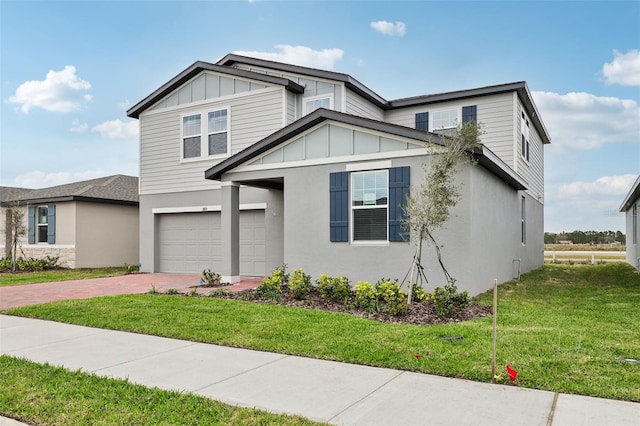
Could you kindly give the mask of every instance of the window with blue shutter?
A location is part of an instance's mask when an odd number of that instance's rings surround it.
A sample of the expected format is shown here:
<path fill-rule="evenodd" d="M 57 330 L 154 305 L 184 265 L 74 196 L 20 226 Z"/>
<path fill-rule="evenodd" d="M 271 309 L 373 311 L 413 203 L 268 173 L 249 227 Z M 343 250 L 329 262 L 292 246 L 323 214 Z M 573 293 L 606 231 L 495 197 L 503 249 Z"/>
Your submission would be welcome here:
<path fill-rule="evenodd" d="M 335 242 L 348 242 L 349 238 L 348 220 L 349 212 L 349 199 L 348 195 L 349 177 L 348 172 L 336 172 L 330 174 L 330 241 Z"/>
<path fill-rule="evenodd" d="M 36 211 L 35 207 L 31 206 L 28 209 L 28 243 L 31 244 L 35 244 L 36 229 L 35 224 L 35 211 Z"/>
<path fill-rule="evenodd" d="M 48 221 L 47 226 L 48 230 L 47 235 L 47 242 L 50 244 L 55 244 L 55 240 L 56 216 L 56 205 L 48 205 L 48 216 L 47 214 Z"/>
<path fill-rule="evenodd" d="M 475 105 L 471 105 L 473 106 L 468 106 L 462 107 L 462 124 L 473 121 L 477 121 L 477 106 Z"/>
<path fill-rule="evenodd" d="M 429 114 L 428 112 L 425 112 L 421 113 L 416 113 L 415 116 L 415 128 L 418 130 L 429 131 Z"/>
<path fill-rule="evenodd" d="M 405 209 L 410 186 L 410 167 L 397 167 L 389 169 L 389 220 L 388 224 L 389 228 L 389 241 L 405 241 L 404 220 L 406 216 Z"/>

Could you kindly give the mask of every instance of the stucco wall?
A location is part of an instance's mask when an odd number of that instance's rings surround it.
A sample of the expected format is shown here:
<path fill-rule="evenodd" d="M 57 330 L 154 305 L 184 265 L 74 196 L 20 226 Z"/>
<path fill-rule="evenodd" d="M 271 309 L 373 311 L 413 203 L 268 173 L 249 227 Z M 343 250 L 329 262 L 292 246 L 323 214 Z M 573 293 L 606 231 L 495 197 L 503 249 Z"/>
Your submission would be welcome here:
<path fill-rule="evenodd" d="M 125 262 L 129 264 L 137 264 L 139 251 L 138 238 L 139 231 L 138 206 L 98 203 L 78 202 L 76 206 L 76 267 L 81 268 L 91 267 L 122 266 Z"/>

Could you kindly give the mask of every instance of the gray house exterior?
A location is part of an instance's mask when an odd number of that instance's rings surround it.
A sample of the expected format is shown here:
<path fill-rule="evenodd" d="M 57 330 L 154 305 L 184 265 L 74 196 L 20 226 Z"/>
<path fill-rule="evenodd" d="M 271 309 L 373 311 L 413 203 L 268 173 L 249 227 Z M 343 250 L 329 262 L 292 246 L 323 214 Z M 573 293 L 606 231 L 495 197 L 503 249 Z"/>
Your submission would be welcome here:
<path fill-rule="evenodd" d="M 640 271 L 640 183 L 640 175 L 631 188 L 620 207 L 620 212 L 625 213 L 626 233 L 626 261 Z"/>
<path fill-rule="evenodd" d="M 513 278 L 515 269 L 525 272 L 543 265 L 544 144 L 551 143 L 525 82 L 387 101 L 349 75 L 240 56 L 231 54 L 213 64 L 198 61 L 127 111 L 140 122 L 140 258 L 143 272 L 198 272 L 208 268 L 220 272 L 226 280 L 236 281 L 242 276 L 263 276 L 284 262 L 291 268 L 301 267 L 316 278 L 321 273 L 347 276 L 354 282 L 365 280 L 374 282 L 383 277 L 402 278 L 410 267 L 415 246 L 400 233 L 402 205 L 413 184 L 418 186 L 432 157 L 438 154 L 444 134 L 461 122 L 476 121 L 483 124 L 482 148 L 473 153 L 479 164 L 462 168 L 458 175 L 463 195 L 446 227 L 438 233 L 445 262 L 460 287 L 475 294 L 490 287 L 495 277 L 501 282 Z M 433 286 L 444 284 L 432 252 L 422 261 Z"/>
<path fill-rule="evenodd" d="M 101 178 L 38 189 L 0 187 L 0 217 L 2 221 L 0 228 L 0 251 L 3 257 L 10 256 L 11 239 L 9 221 L 5 211 L 9 207 L 16 207 L 23 210 L 25 234 L 19 241 L 18 257 L 41 258 L 47 256 L 58 257 L 60 267 L 79 268 L 121 266 L 125 263 L 137 264 L 139 252 L 138 236 L 139 232 L 138 203 L 138 179 L 134 176 L 114 175 Z"/>

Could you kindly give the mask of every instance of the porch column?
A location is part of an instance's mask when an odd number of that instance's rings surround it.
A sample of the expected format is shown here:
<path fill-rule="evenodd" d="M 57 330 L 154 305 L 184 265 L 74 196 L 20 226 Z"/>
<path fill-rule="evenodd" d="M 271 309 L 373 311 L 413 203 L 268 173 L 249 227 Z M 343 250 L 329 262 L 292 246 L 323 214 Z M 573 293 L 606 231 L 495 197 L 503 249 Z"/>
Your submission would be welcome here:
<path fill-rule="evenodd" d="M 222 265 L 220 273 L 222 276 L 222 282 L 235 283 L 240 281 L 239 264 L 239 190 L 240 184 L 236 182 L 221 182 L 221 203 L 222 207 L 221 216 L 221 240 L 222 248 L 221 257 Z"/>

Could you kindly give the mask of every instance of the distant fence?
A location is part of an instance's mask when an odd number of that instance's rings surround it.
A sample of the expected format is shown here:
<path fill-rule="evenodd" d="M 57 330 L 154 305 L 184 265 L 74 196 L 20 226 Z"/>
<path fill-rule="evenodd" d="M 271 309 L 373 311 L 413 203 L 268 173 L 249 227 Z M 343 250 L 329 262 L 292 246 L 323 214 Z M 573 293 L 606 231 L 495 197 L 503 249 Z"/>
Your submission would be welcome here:
<path fill-rule="evenodd" d="M 611 262 L 626 262 L 626 251 L 548 251 L 544 250 L 544 261 L 550 263 L 572 263 L 591 264 Z"/>

